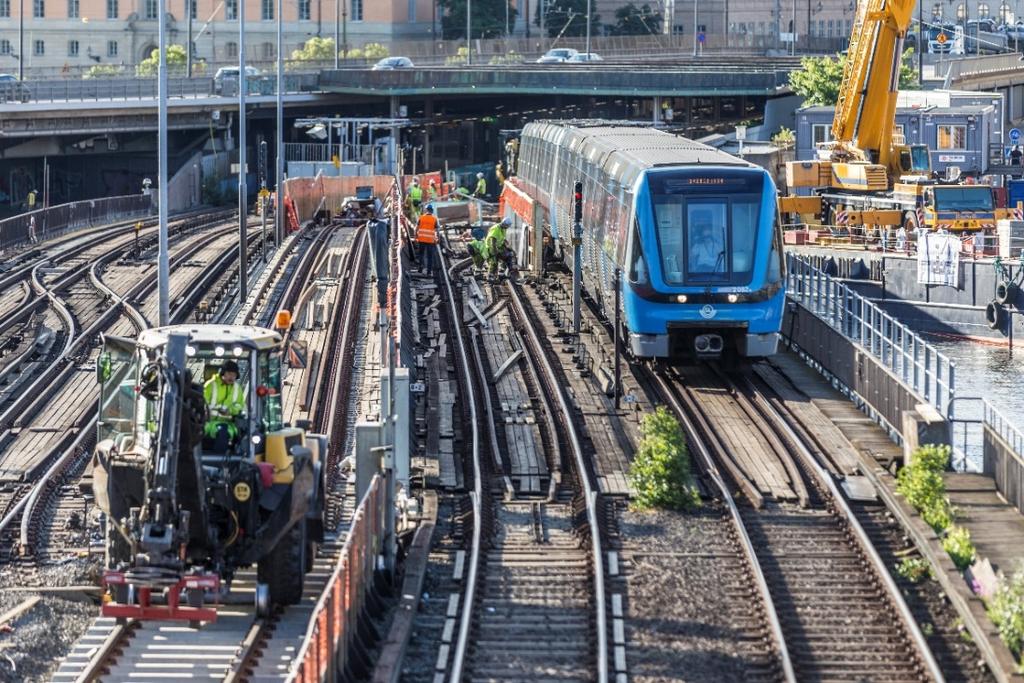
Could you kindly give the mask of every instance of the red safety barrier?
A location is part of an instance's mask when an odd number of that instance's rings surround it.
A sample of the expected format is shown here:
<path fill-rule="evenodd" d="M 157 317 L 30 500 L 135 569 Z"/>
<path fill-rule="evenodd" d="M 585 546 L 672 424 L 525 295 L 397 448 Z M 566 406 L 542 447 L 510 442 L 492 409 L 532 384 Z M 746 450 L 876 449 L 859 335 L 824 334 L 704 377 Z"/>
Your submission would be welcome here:
<path fill-rule="evenodd" d="M 372 586 L 378 558 L 383 550 L 386 495 L 384 478 L 376 474 L 355 512 L 347 537 L 332 575 L 315 607 L 305 636 L 287 680 L 301 683 L 328 682 L 340 680 L 352 655 L 350 648 L 354 645 L 354 637 L 367 595 Z"/>
<path fill-rule="evenodd" d="M 510 209 L 523 221 L 530 225 L 534 219 L 534 209 L 537 201 L 527 193 L 517 178 L 512 177 L 506 180 L 499 198 L 499 215 L 505 216 L 505 206 Z"/>

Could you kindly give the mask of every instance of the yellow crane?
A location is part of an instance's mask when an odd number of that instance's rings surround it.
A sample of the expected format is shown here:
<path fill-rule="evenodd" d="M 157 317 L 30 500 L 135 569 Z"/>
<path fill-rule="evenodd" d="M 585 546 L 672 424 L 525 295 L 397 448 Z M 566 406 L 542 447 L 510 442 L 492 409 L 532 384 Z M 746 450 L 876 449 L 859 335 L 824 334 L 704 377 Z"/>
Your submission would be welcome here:
<path fill-rule="evenodd" d="M 973 230 L 995 227 L 994 197 L 991 188 L 983 185 L 939 185 L 932 179 L 928 147 L 922 144 L 907 145 L 901 132 L 894 126 L 904 41 L 912 19 L 914 0 L 859 0 L 851 33 L 844 71 L 832 125 L 833 140 L 819 148 L 819 160 L 787 162 L 788 188 L 813 187 L 814 197 L 781 197 L 780 210 L 785 213 L 815 214 L 822 222 L 834 224 L 838 215 L 851 225 L 902 225 L 910 230 L 920 227 Z"/>

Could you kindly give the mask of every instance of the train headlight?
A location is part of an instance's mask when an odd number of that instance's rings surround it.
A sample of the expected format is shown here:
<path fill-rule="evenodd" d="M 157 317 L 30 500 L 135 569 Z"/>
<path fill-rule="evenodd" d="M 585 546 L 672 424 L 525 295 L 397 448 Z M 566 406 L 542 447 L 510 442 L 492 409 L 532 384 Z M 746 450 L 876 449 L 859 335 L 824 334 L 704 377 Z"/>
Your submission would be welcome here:
<path fill-rule="evenodd" d="M 730 303 L 735 303 L 739 300 L 739 296 L 737 294 L 731 293 L 727 295 L 727 301 Z"/>
<path fill-rule="evenodd" d="M 677 302 L 683 304 L 681 303 L 686 303 L 688 299 L 686 294 L 681 294 L 676 297 Z"/>

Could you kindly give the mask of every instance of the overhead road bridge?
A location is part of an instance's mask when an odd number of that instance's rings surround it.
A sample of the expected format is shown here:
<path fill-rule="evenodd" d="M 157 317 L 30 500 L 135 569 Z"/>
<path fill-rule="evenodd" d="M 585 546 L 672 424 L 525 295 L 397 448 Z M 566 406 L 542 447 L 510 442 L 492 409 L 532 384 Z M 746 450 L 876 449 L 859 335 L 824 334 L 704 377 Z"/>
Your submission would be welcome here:
<path fill-rule="evenodd" d="M 747 60 L 688 60 L 677 63 L 604 62 L 598 65 L 560 64 L 497 66 L 453 66 L 377 71 L 358 69 L 324 70 L 320 77 L 320 86 L 326 92 L 352 95 L 417 96 L 445 95 L 464 96 L 505 94 L 530 95 L 558 94 L 562 95 L 626 97 L 631 96 L 670 97 L 759 96 L 773 95 L 787 87 L 789 73 L 799 64 L 790 59 L 775 60 L 762 58 Z"/>

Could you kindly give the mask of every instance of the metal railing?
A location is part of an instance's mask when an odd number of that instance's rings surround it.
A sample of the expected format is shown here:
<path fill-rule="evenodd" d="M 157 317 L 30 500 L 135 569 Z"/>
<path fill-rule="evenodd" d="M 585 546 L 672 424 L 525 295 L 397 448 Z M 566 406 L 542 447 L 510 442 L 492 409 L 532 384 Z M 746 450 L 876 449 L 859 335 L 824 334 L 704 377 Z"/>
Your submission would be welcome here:
<path fill-rule="evenodd" d="M 955 364 L 947 357 L 925 341 L 922 337 L 865 297 L 857 293 L 799 256 L 787 252 L 787 295 L 798 302 L 844 336 L 858 344 L 913 391 L 933 406 L 946 418 L 950 417 L 952 400 L 955 394 Z"/>
<path fill-rule="evenodd" d="M 375 475 L 356 510 L 338 561 L 326 586 L 312 613 L 305 636 L 296 656 L 294 668 L 289 672 L 287 680 L 301 683 L 337 680 L 336 672 L 345 670 L 358 637 L 360 616 L 372 585 L 385 537 L 384 527 L 387 501 L 385 477 Z"/>
<path fill-rule="evenodd" d="M 24 213 L 0 221 L 0 249 L 7 249 L 20 244 L 36 242 L 55 237 L 70 231 L 104 224 L 127 218 L 148 215 L 153 207 L 150 195 L 138 194 L 78 201 Z"/>
<path fill-rule="evenodd" d="M 1024 431 L 1014 425 L 988 401 L 983 398 L 983 424 L 989 427 L 1009 445 L 1021 460 L 1021 465 L 1024 466 Z"/>

